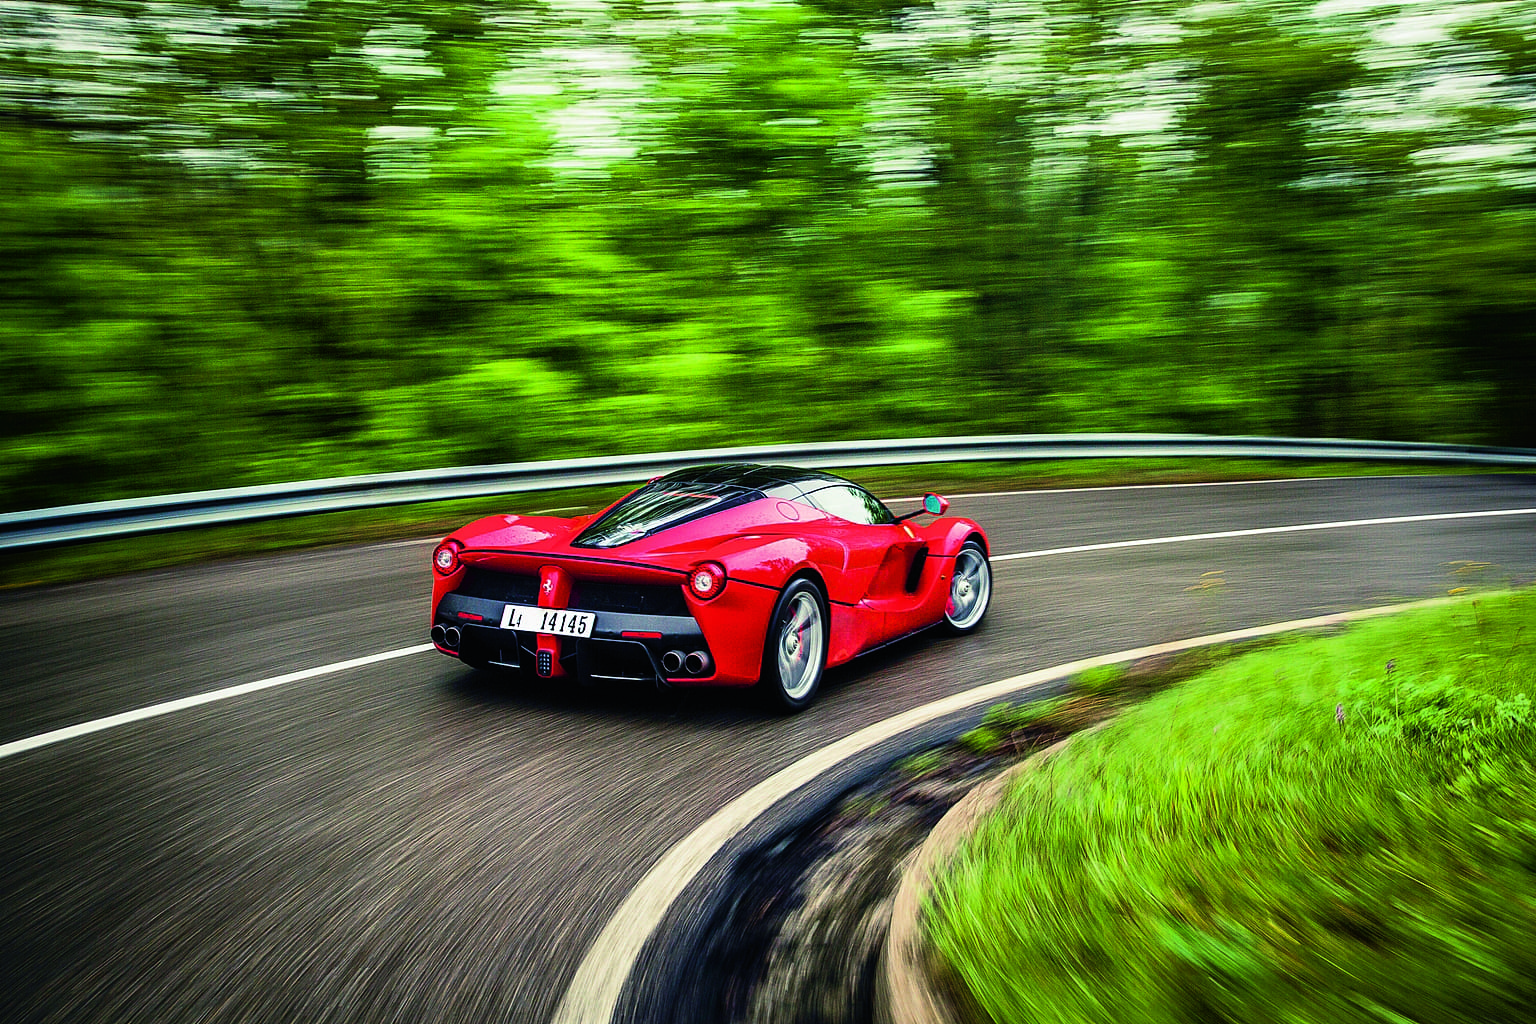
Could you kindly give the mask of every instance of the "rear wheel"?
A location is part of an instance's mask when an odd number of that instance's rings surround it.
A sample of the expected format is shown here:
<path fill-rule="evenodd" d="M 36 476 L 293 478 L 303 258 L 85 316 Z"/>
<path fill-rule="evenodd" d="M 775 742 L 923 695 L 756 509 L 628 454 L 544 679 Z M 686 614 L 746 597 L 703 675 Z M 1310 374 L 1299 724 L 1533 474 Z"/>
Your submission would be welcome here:
<path fill-rule="evenodd" d="M 955 560 L 943 621 L 947 631 L 956 634 L 973 632 L 980 624 L 989 606 L 991 593 L 991 574 L 989 561 L 979 542 L 973 539 L 965 542 Z"/>
<path fill-rule="evenodd" d="M 797 711 L 809 705 L 815 697 L 825 666 L 828 647 L 828 631 L 824 600 L 816 583 L 804 578 L 792 581 L 782 593 L 771 620 L 765 647 L 763 670 L 759 685 L 770 704 L 782 710 Z"/>

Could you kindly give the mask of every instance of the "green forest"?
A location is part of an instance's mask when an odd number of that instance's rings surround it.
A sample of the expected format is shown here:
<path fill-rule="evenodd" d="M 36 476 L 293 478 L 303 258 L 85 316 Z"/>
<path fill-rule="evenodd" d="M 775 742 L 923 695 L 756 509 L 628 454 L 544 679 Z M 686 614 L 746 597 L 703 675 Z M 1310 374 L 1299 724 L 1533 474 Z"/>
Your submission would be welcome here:
<path fill-rule="evenodd" d="M 391 470 L 778 441 L 1007 432 L 1193 431 L 1536 445 L 1536 12 L 1529 2 L 1322 0 L 927 0 L 546 0 L 0 0 L 0 493 L 7 510 L 170 491 Z"/>

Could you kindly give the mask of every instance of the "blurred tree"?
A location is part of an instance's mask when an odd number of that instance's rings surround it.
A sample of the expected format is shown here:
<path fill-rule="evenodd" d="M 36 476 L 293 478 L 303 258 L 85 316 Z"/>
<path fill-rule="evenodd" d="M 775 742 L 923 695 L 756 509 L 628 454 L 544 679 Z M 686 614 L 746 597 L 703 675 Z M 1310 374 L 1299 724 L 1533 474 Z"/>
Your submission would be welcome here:
<path fill-rule="evenodd" d="M 1536 381 L 1536 17 L 1522 5 L 1327 1 L 1302 8 L 1272 0 L 1193 5 L 1164 0 L 776 0 L 748 3 L 335 0 L 5 0 L 0 15 L 0 476 L 7 507 L 343 472 L 762 440 L 984 430 L 1148 429 L 1333 434 L 1536 444 L 1528 400 Z"/>

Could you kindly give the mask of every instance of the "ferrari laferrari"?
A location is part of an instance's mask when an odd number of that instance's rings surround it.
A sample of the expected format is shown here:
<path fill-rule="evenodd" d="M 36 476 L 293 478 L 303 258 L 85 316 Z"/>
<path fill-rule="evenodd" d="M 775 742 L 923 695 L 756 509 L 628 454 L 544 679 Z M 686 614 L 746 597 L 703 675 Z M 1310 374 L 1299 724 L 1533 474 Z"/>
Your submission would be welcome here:
<path fill-rule="evenodd" d="M 992 590 L 988 539 L 971 519 L 945 516 L 947 500 L 930 492 L 916 511 L 898 517 L 868 490 L 830 473 L 782 466 L 727 464 L 688 468 L 651 480 L 595 514 L 573 517 L 498 515 L 473 521 L 445 538 L 433 551 L 432 640 L 439 651 L 477 668 L 530 671 L 542 679 L 662 686 L 756 686 L 781 710 L 800 710 L 814 699 L 826 669 L 931 626 L 962 634 L 978 628 L 988 608 Z"/>

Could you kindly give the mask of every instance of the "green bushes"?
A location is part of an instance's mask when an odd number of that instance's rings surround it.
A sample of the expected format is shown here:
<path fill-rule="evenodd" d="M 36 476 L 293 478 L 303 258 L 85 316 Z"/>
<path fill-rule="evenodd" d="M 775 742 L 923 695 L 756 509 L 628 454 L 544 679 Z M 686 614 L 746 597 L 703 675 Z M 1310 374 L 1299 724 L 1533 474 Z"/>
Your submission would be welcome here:
<path fill-rule="evenodd" d="M 1536 991 L 1536 722 L 1529 695 L 1536 686 L 1536 601 L 1512 595 L 1371 623 L 1338 638 L 1304 640 L 1239 658 L 1134 709 L 1023 779 L 974 839 L 935 892 L 928 919 L 931 939 L 957 977 L 996 1021 L 1466 1021 L 1528 1019 Z"/>

